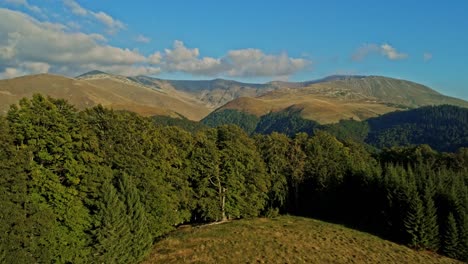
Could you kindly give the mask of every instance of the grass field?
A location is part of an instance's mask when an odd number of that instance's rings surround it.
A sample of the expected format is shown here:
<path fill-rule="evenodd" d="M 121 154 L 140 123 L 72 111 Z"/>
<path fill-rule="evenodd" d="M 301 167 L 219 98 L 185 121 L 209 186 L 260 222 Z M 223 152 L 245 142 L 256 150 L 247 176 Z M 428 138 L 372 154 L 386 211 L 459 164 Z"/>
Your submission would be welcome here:
<path fill-rule="evenodd" d="M 247 220 L 241 220 L 220 224 L 195 227 L 186 226 L 180 228 L 162 240 L 156 243 L 150 255 L 144 263 L 285 263 L 422 263 L 426 264 L 437 263 L 461 263 L 429 252 L 419 252 L 366 233 L 350 229 L 342 226 L 311 219 L 288 216 L 283 216 L 273 219 L 262 218 Z"/>

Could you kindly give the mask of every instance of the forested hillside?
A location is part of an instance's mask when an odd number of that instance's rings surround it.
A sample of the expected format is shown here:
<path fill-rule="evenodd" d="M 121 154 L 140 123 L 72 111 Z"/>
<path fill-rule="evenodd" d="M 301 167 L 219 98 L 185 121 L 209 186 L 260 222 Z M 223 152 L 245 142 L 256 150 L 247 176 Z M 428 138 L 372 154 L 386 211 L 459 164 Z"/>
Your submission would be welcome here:
<path fill-rule="evenodd" d="M 367 120 L 371 131 L 366 139 L 366 142 L 380 148 L 398 145 L 409 145 L 428 144 L 441 151 L 455 151 L 461 147 L 468 147 L 468 108 L 464 108 L 446 105 L 434 107 L 424 107 L 408 111 L 389 113 L 380 117 Z"/>
<path fill-rule="evenodd" d="M 284 213 L 318 218 L 343 224 L 372 233 L 416 249 L 437 252 L 453 258 L 468 261 L 468 149 L 462 147 L 453 153 L 439 153 L 428 146 L 398 147 L 371 154 L 362 144 L 339 140 L 329 133 L 321 131 L 310 136 L 303 132 L 291 137 L 276 133 L 251 137 L 239 127 L 226 125 L 213 128 L 202 128 L 192 133 L 177 127 L 154 124 L 157 120 L 122 111 L 114 111 L 99 106 L 80 112 L 63 100 L 36 95 L 31 99 L 23 99 L 0 120 L 0 263 L 137 263 L 147 255 L 153 242 L 183 223 L 203 223 L 260 216 L 273 216 Z"/>
<path fill-rule="evenodd" d="M 397 111 L 363 121 L 343 120 L 334 124 L 321 125 L 313 121 L 302 118 L 298 109 L 292 108 L 277 112 L 272 112 L 256 119 L 252 115 L 234 110 L 223 110 L 212 113 L 201 122 L 212 127 L 227 124 L 233 124 L 241 126 L 248 133 L 270 134 L 274 132 L 284 133 L 290 136 L 303 132 L 312 135 L 317 131 L 327 131 L 341 140 L 351 140 L 368 144 L 380 149 L 387 147 L 426 144 L 439 151 L 448 151 L 452 152 L 462 147 L 468 147 L 468 108 L 446 105 L 440 106 L 429 106 L 403 111 Z M 252 116 L 250 120 L 241 117 L 245 116 Z"/>

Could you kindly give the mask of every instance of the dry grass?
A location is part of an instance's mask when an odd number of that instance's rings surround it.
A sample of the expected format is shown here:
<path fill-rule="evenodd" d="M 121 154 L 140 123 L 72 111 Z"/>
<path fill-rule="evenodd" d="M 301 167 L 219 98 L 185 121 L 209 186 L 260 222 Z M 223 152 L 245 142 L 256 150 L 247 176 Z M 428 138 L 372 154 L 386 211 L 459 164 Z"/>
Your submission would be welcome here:
<path fill-rule="evenodd" d="M 179 97 L 177 95 L 169 94 L 144 87 L 121 82 L 117 80 L 109 79 L 87 81 L 47 74 L 39 74 L 4 80 L 0 80 L 0 114 L 5 114 L 9 108 L 9 105 L 17 103 L 22 97 L 31 97 L 34 93 L 39 93 L 57 98 L 62 98 L 67 100 L 79 109 L 82 109 L 94 106 L 98 104 L 115 109 L 124 109 L 136 112 L 142 115 L 149 115 L 163 114 L 175 116 L 177 112 L 192 120 L 199 120 L 208 114 L 211 110 L 202 104 Z"/>
<path fill-rule="evenodd" d="M 366 233 L 346 228 L 342 226 L 305 218 L 283 216 L 275 219 L 262 219 L 242 220 L 216 225 L 197 227 L 185 227 L 179 229 L 155 245 L 153 251 L 144 263 L 284 263 L 423 263 L 427 264 L 436 263 L 461 263 L 429 252 L 418 252 Z"/>
<path fill-rule="evenodd" d="M 239 98 L 232 101 L 221 108 L 224 109 L 233 109 L 260 116 L 264 115 L 270 112 L 280 111 L 292 106 L 302 109 L 301 114 L 304 118 L 313 120 L 322 124 L 335 123 L 343 119 L 347 119 L 362 120 L 397 110 L 397 108 L 388 106 L 384 104 L 375 102 L 368 102 L 364 99 L 342 100 L 336 98 L 323 96 L 315 94 L 301 94 L 295 93 L 289 90 L 290 93 L 280 94 L 276 91 L 271 94 L 257 98 Z"/>

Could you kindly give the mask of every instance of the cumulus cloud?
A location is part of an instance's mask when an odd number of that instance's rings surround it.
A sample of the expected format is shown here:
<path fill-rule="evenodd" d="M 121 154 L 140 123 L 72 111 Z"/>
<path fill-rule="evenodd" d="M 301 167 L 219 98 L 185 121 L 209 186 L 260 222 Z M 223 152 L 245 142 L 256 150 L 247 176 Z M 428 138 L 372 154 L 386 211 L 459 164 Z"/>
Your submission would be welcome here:
<path fill-rule="evenodd" d="M 185 47 L 184 42 L 176 40 L 173 45 L 173 49 L 165 49 L 164 54 L 162 58 L 162 63 L 163 67 L 166 71 L 173 72 L 177 71 L 180 72 L 184 72 L 197 75 L 215 75 L 223 71 L 223 65 L 220 59 L 208 57 L 199 58 L 199 48 L 194 48 L 192 49 Z"/>
<path fill-rule="evenodd" d="M 145 36 L 140 34 L 141 35 L 138 35 L 135 39 L 136 42 L 144 43 L 148 43 L 152 40 L 151 39 Z"/>
<path fill-rule="evenodd" d="M 77 15 L 84 16 L 88 15 L 88 11 L 79 5 L 79 4 L 72 0 L 65 0 L 63 1 L 66 7 L 70 8 L 71 12 Z"/>
<path fill-rule="evenodd" d="M 285 53 L 277 55 L 266 54 L 258 49 L 251 49 L 231 50 L 224 56 L 220 58 L 206 57 L 200 57 L 200 53 L 198 48 L 191 49 L 186 47 L 182 41 L 175 41 L 172 49 L 165 49 L 164 53 L 161 57 L 163 68 L 168 71 L 178 71 L 198 75 L 207 75 L 211 76 L 224 75 L 235 77 L 267 77 L 272 76 L 281 77 L 290 75 L 303 69 L 311 63 L 308 60 L 300 58 L 291 58 Z"/>
<path fill-rule="evenodd" d="M 386 43 L 380 46 L 380 49 L 381 53 L 389 59 L 392 60 L 399 60 L 404 59 L 408 57 L 408 55 L 404 53 L 400 53 L 393 47 Z"/>
<path fill-rule="evenodd" d="M 98 13 L 91 12 L 94 17 L 102 23 L 107 26 L 108 30 L 108 33 L 113 34 L 120 30 L 125 28 L 125 25 L 120 21 L 113 18 L 109 15 L 103 12 L 96 12 Z"/>
<path fill-rule="evenodd" d="M 99 21 L 107 27 L 107 31 L 109 34 L 113 34 L 119 31 L 120 30 L 125 29 L 125 24 L 122 22 L 101 11 L 97 12 L 94 12 L 90 10 L 88 10 L 84 8 L 75 1 L 73 0 L 63 0 L 64 5 L 69 8 L 72 13 L 76 15 L 83 16 L 83 17 L 90 16 L 94 18 Z"/>
<path fill-rule="evenodd" d="M 2 78 L 19 76 L 20 75 L 51 72 L 68 75 L 77 75 L 83 72 L 95 69 L 123 75 L 153 75 L 163 72 L 181 72 L 199 76 L 265 77 L 284 78 L 307 67 L 311 62 L 305 59 L 289 57 L 286 53 L 276 54 L 267 54 L 258 49 L 248 49 L 232 50 L 221 56 L 215 57 L 201 56 L 199 48 L 187 48 L 182 41 L 175 40 L 172 48 L 157 51 L 145 56 L 135 49 L 122 48 L 109 45 L 106 38 L 99 34 L 78 32 L 71 30 L 69 25 L 40 21 L 24 13 L 0 8 L 0 73 Z M 75 12 L 83 12 L 77 6 Z"/>
<path fill-rule="evenodd" d="M 395 48 L 390 45 L 386 43 L 379 45 L 372 43 L 368 44 L 365 44 L 358 48 L 352 55 L 352 60 L 357 61 L 361 61 L 369 55 L 377 53 L 379 53 L 383 56 L 391 60 L 401 60 L 407 58 L 408 56 L 407 54 L 399 52 Z"/>
<path fill-rule="evenodd" d="M 309 64 L 308 60 L 300 58 L 291 58 L 285 53 L 277 55 L 269 55 L 264 53 L 258 49 L 243 49 L 241 50 L 235 50 L 229 51 L 225 61 L 228 63 L 231 69 L 228 72 L 229 76 L 241 77 L 264 76 L 287 76 L 305 68 Z"/>
<path fill-rule="evenodd" d="M 148 57 L 148 63 L 153 65 L 158 64 L 160 64 L 162 59 L 162 56 L 160 52 L 158 51 L 152 54 Z"/>
<path fill-rule="evenodd" d="M 10 67 L 8 67 L 4 69 L 3 72 L 0 72 L 0 78 L 12 78 L 20 76 L 27 74 L 25 73 L 20 70 L 16 68 Z"/>
<path fill-rule="evenodd" d="M 31 11 L 40 14 L 42 14 L 42 9 L 37 6 L 29 4 L 27 0 L 3 0 L 7 3 L 15 5 L 22 6 Z"/>
<path fill-rule="evenodd" d="M 0 9 L 0 69 L 15 68 L 19 66 L 22 71 L 26 73 L 34 73 L 45 72 L 52 70 L 66 74 L 70 71 L 79 71 L 85 69 L 87 65 L 94 64 L 98 68 L 117 64 L 126 67 L 132 68 L 137 64 L 146 62 L 147 58 L 135 50 L 124 49 L 104 44 L 105 39 L 102 35 L 96 34 L 74 33 L 65 31 L 64 26 L 60 24 L 53 24 L 46 22 L 40 22 L 25 14 L 7 9 Z M 44 67 L 46 63 L 50 67 Z M 61 70 L 65 68 L 68 72 Z M 42 64 L 42 68 L 37 66 Z"/>
<path fill-rule="evenodd" d="M 427 53 L 427 52 L 423 54 L 423 60 L 426 62 L 432 59 L 433 56 L 432 53 Z"/>

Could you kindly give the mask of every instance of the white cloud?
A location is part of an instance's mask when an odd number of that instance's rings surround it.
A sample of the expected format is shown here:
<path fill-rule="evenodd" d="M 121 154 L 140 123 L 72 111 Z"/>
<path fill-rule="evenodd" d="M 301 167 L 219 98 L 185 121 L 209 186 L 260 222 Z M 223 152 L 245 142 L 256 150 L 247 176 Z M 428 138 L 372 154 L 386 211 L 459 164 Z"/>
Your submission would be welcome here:
<path fill-rule="evenodd" d="M 71 29 L 75 30 L 79 30 L 81 29 L 81 25 L 78 23 L 74 21 L 69 21 L 68 23 L 67 21 L 67 26 Z"/>
<path fill-rule="evenodd" d="M 427 52 L 423 54 L 423 60 L 426 62 L 432 59 L 433 57 L 432 53 L 427 53 Z"/>
<path fill-rule="evenodd" d="M 113 34 L 125 28 L 126 27 L 124 23 L 120 21 L 101 11 L 97 12 L 94 12 L 90 10 L 88 10 L 84 8 L 75 1 L 73 0 L 63 0 L 65 6 L 69 8 L 73 14 L 85 17 L 90 16 L 94 18 L 103 24 L 107 27 L 107 31 L 109 34 Z"/>
<path fill-rule="evenodd" d="M 16 68 L 10 67 L 6 67 L 3 72 L 0 72 L 0 78 L 12 78 L 21 76 L 27 74 Z"/>
<path fill-rule="evenodd" d="M 135 50 L 125 49 L 111 46 L 101 43 L 106 40 L 102 35 L 96 34 L 73 33 L 65 31 L 64 26 L 60 24 L 54 24 L 38 21 L 28 15 L 18 12 L 0 8 L 0 69 L 14 68 L 18 68 L 18 64 L 26 73 L 34 73 L 51 70 L 66 74 L 75 74 L 80 71 L 87 70 L 86 65 L 93 64 L 96 68 L 107 67 L 111 65 L 121 65 L 121 67 L 135 67 L 135 65 L 146 62 L 147 58 Z M 46 64 L 51 66 L 45 68 Z"/>
<path fill-rule="evenodd" d="M 135 39 L 136 42 L 144 43 L 148 43 L 152 40 L 151 39 L 145 36 L 140 34 L 141 35 L 138 35 Z"/>
<path fill-rule="evenodd" d="M 120 21 L 113 18 L 107 14 L 103 12 L 96 12 L 98 13 L 91 12 L 92 15 L 98 20 L 102 23 L 107 26 L 109 35 L 110 34 L 113 34 L 122 29 L 125 29 L 125 25 Z"/>
<path fill-rule="evenodd" d="M 226 55 L 220 58 L 206 57 L 200 58 L 200 53 L 198 48 L 191 49 L 186 47 L 182 41 L 175 41 L 172 49 L 166 49 L 162 58 L 163 69 L 169 71 L 178 71 L 198 75 L 207 75 L 211 76 L 224 75 L 235 77 L 247 77 L 274 76 L 283 78 L 303 69 L 311 63 L 308 60 L 300 58 L 289 58 L 286 53 L 276 55 L 266 54 L 258 49 L 252 49 L 232 50 Z"/>
<path fill-rule="evenodd" d="M 27 71 L 25 72 L 38 73 L 45 73 L 49 72 L 50 66 L 49 64 L 41 62 L 25 62 L 20 64 L 21 68 L 25 69 Z"/>
<path fill-rule="evenodd" d="M 266 54 L 258 49 L 245 49 L 228 51 L 225 55 L 218 57 L 202 57 L 198 48 L 187 48 L 182 41 L 175 41 L 172 48 L 154 52 L 146 56 L 134 49 L 116 47 L 108 44 L 106 38 L 100 34 L 76 32 L 63 24 L 39 21 L 24 13 L 0 8 L 0 72 L 2 77 L 9 77 L 27 74 L 50 72 L 75 76 L 83 72 L 95 69 L 123 75 L 153 75 L 162 72 L 182 72 L 195 75 L 210 76 L 255 77 L 271 77 L 285 79 L 290 75 L 305 68 L 311 62 L 302 58 L 291 58 L 286 53 L 276 54 Z M 78 8 L 76 12 L 81 12 Z"/>
<path fill-rule="evenodd" d="M 357 61 L 361 61 L 369 55 L 375 53 L 379 53 L 383 56 L 391 60 L 401 60 L 407 58 L 408 56 L 407 54 L 398 52 L 395 48 L 390 45 L 386 43 L 379 45 L 372 43 L 368 44 L 365 44 L 358 48 L 352 55 L 352 60 Z"/>
<path fill-rule="evenodd" d="M 46 63 L 32 62 L 24 62 L 20 63 L 14 67 L 7 67 L 2 71 L 4 72 L 0 72 L 0 78 L 12 78 L 21 76 L 29 74 L 33 74 L 46 73 L 49 71 L 50 67 L 51 66 Z"/>
<path fill-rule="evenodd" d="M 72 12 L 73 13 L 77 15 L 84 16 L 88 15 L 88 11 L 82 7 L 77 3 L 73 0 L 65 0 L 63 1 L 66 7 L 67 6 Z"/>
<path fill-rule="evenodd" d="M 380 46 L 380 49 L 381 53 L 389 59 L 392 60 L 399 60 L 404 59 L 408 57 L 408 55 L 404 53 L 400 53 L 393 47 L 386 43 Z"/>
<path fill-rule="evenodd" d="M 261 50 L 255 49 L 244 49 L 240 50 L 233 50 L 229 52 L 225 60 L 230 64 L 231 68 L 228 72 L 229 76 L 243 77 L 262 76 L 287 76 L 303 69 L 311 63 L 308 60 L 300 58 L 291 58 L 285 53 L 277 55 L 272 55 L 264 54 Z"/>
<path fill-rule="evenodd" d="M 199 52 L 198 48 L 188 49 L 190 48 L 185 47 L 184 42 L 176 40 L 173 45 L 173 49 L 165 49 L 162 64 L 164 70 L 172 72 L 175 71 L 183 72 L 200 75 L 215 75 L 223 71 L 221 59 L 218 59 L 209 57 L 199 58 Z"/>
<path fill-rule="evenodd" d="M 20 6 L 24 6 L 27 9 L 33 12 L 40 14 L 42 14 L 42 9 L 37 6 L 29 4 L 27 0 L 3 0 L 7 3 Z"/>
<path fill-rule="evenodd" d="M 153 65 L 156 64 L 160 64 L 162 59 L 162 56 L 160 52 L 158 51 L 152 54 L 148 57 L 148 63 L 153 64 Z"/>

